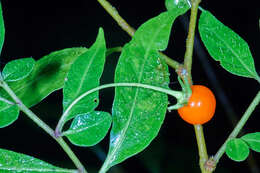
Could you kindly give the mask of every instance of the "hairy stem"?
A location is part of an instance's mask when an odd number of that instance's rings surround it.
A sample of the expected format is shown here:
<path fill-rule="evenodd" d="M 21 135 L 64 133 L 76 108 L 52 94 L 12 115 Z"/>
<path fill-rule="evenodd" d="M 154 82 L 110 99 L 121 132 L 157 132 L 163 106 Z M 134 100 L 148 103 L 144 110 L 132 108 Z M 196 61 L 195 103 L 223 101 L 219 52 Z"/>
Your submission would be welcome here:
<path fill-rule="evenodd" d="M 107 0 L 97 0 L 101 5 L 111 16 L 118 24 L 118 25 L 132 37 L 134 36 L 135 30 L 135 29 L 128 24 L 120 15 L 116 8 L 111 5 Z M 176 61 L 175 61 L 164 54 L 162 53 L 160 53 L 161 56 L 164 60 L 165 58 L 166 63 L 171 67 L 176 70 L 179 68 L 180 65 L 181 64 Z"/>
<path fill-rule="evenodd" d="M 139 87 L 153 90 L 164 93 L 170 95 L 174 97 L 178 100 L 181 100 L 183 96 L 183 93 L 180 91 L 176 91 L 159 87 L 154 86 L 145 84 L 137 83 L 110 83 L 112 84 L 107 84 L 99 86 L 88 91 L 87 91 L 75 99 L 68 107 L 64 112 L 59 121 L 56 128 L 55 133 L 55 134 L 59 135 L 63 135 L 61 133 L 63 126 L 65 123 L 68 115 L 73 106 L 79 102 L 82 99 L 88 95 L 99 90 L 107 88 L 116 87 Z"/>
<path fill-rule="evenodd" d="M 87 173 L 87 172 L 84 167 L 76 156 L 65 141 L 61 138 L 56 138 L 52 129 L 35 114 L 22 103 L 22 102 L 16 95 L 8 85 L 4 81 L 0 81 L 0 86 L 8 93 L 18 106 L 21 111 L 22 111 L 31 119 L 40 127 L 54 139 L 56 140 L 63 149 L 73 162 L 77 168 L 80 173 Z"/>
<path fill-rule="evenodd" d="M 255 109 L 258 104 L 259 104 L 260 100 L 260 91 L 259 91 L 247 109 L 238 123 L 224 143 L 220 148 L 213 158 L 216 163 L 217 164 L 219 160 L 225 152 L 227 142 L 232 138 L 238 137 L 237 136 L 238 134 L 241 130 L 251 115 L 252 113 Z"/>

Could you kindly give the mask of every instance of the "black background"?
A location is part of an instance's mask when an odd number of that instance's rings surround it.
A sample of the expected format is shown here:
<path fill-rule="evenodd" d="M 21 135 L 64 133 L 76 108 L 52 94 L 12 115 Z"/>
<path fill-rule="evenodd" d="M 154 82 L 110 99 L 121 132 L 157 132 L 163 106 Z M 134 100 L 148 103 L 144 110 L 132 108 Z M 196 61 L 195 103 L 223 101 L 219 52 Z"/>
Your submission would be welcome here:
<path fill-rule="evenodd" d="M 2 66 L 10 60 L 30 56 L 37 59 L 53 51 L 65 48 L 83 46 L 88 47 L 94 42 L 99 27 L 103 27 L 108 47 L 122 46 L 131 39 L 95 0 L 56 1 L 50 0 L 24 1 L 2 0 L 6 31 L 5 42 L 0 60 Z M 216 93 L 217 101 L 217 107 L 216 114 L 212 121 L 206 124 L 204 128 L 209 155 L 215 154 L 218 149 L 232 130 L 232 126 L 226 113 L 233 110 L 237 119 L 241 116 L 259 89 L 257 82 L 253 80 L 232 75 L 220 67 L 218 62 L 211 59 L 203 46 L 199 42 L 196 46 L 192 74 L 194 83 L 206 85 Z M 187 124 L 178 117 L 176 112 L 168 113 L 158 136 L 147 149 L 119 165 L 113 168 L 111 172 L 119 172 L 126 173 L 131 172 L 156 173 L 185 172 L 199 172 L 197 149 L 193 126 Z M 61 167 L 73 168 L 73 164 L 53 139 L 46 134 L 22 113 L 14 124 L 0 130 L 0 147 L 33 156 Z M 255 61 L 255 65 L 258 73 L 260 66 L 260 49 L 259 18 L 260 14 L 258 1 L 222 0 L 214 1 L 204 0 L 200 6 L 210 11 L 220 20 L 247 41 Z M 143 22 L 165 10 L 164 1 L 146 1 L 134 0 L 130 1 L 116 0 L 109 1 L 114 5 L 131 26 L 138 28 Z M 61 90 L 50 95 L 43 101 L 31 109 L 40 116 L 40 117 L 54 128 L 62 111 L 62 99 Z M 188 13 L 175 21 L 169 45 L 165 53 L 169 56 L 181 62 L 185 49 L 186 29 L 185 25 Z M 95 172 L 102 164 L 100 158 L 104 157 L 102 151 L 106 152 L 108 148 L 108 136 L 97 147 L 84 148 L 72 147 L 90 172 Z M 225 154 L 220 161 L 216 172 L 251 172 L 246 161 L 238 163 L 229 160 Z M 102 83 L 112 82 L 114 69 L 119 54 L 114 54 L 108 58 L 104 74 L 102 78 Z M 106 90 L 101 92 L 101 104 L 98 110 L 110 111 L 113 98 L 113 90 Z M 255 111 L 244 128 L 245 132 L 254 132 L 259 131 L 259 109 Z M 179 88 L 176 79 L 176 75 L 172 72 L 171 79 L 171 88 Z M 258 165 L 260 165 L 260 155 L 251 151 Z M 222 101 L 223 94 L 227 97 L 231 105 Z M 209 66 L 213 68 L 213 74 L 208 70 Z"/>

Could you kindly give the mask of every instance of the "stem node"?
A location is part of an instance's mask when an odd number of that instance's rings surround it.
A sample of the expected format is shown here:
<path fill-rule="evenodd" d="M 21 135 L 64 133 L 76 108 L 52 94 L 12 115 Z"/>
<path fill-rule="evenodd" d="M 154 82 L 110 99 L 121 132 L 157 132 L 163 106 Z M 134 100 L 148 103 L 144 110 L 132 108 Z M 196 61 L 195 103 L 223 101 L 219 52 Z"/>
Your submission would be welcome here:
<path fill-rule="evenodd" d="M 213 172 L 214 171 L 216 167 L 216 163 L 213 157 L 211 157 L 205 162 L 204 167 L 204 169 L 208 172 Z"/>

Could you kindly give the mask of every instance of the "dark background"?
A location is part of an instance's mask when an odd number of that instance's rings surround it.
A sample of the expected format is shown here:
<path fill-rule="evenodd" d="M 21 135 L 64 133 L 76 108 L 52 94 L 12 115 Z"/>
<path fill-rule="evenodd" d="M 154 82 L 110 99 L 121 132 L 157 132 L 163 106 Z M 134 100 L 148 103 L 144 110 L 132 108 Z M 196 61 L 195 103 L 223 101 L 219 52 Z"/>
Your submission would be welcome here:
<path fill-rule="evenodd" d="M 6 31 L 5 42 L 0 60 L 2 66 L 10 60 L 30 56 L 37 59 L 53 51 L 65 48 L 83 46 L 88 47 L 94 42 L 99 27 L 103 27 L 105 32 L 107 47 L 122 46 L 131 39 L 95 0 L 56 1 L 50 0 L 24 1 L 2 0 Z M 206 85 L 216 93 L 217 101 L 217 107 L 216 114 L 212 121 L 206 124 L 204 128 L 209 155 L 214 155 L 233 128 L 226 113 L 230 113 L 239 119 L 259 89 L 257 82 L 253 80 L 232 75 L 220 67 L 218 63 L 210 58 L 198 39 L 195 52 L 193 67 L 193 83 Z M 113 168 L 111 172 L 117 172 L 128 173 L 132 172 L 155 173 L 190 172 L 199 172 L 197 148 L 193 126 L 187 124 L 178 117 L 175 111 L 168 114 L 157 138 L 144 151 Z M 0 130 L 0 147 L 33 156 L 61 167 L 73 168 L 72 163 L 53 139 L 47 135 L 22 113 L 14 124 Z M 232 29 L 248 42 L 255 61 L 255 65 L 258 73 L 260 68 L 260 48 L 260 35 L 258 22 L 260 14 L 258 1 L 227 0 L 209 1 L 204 0 L 201 4 L 202 7 L 209 10 L 221 21 Z M 130 1 L 116 0 L 109 1 L 114 5 L 129 24 L 136 28 L 150 18 L 165 10 L 164 1 L 146 1 L 134 0 Z M 31 109 L 45 121 L 54 128 L 62 111 L 62 99 L 61 90 L 52 94 Z M 174 24 L 170 42 L 165 54 L 181 62 L 184 54 L 188 14 L 176 20 Z M 108 136 L 98 146 L 87 148 L 80 148 L 71 146 L 90 172 L 95 172 L 101 166 L 104 155 L 108 147 Z M 238 163 L 230 160 L 224 154 L 219 163 L 216 172 L 251 172 L 246 161 Z M 114 54 L 108 58 L 102 83 L 113 82 L 113 73 L 117 60 L 118 54 Z M 113 98 L 113 90 L 106 90 L 101 92 L 101 104 L 98 109 L 101 110 L 110 111 Z M 256 110 L 244 128 L 246 133 L 259 131 L 259 110 Z M 177 88 L 176 75 L 172 72 L 171 79 L 171 88 Z M 251 151 L 257 164 L 260 165 L 260 155 Z"/>

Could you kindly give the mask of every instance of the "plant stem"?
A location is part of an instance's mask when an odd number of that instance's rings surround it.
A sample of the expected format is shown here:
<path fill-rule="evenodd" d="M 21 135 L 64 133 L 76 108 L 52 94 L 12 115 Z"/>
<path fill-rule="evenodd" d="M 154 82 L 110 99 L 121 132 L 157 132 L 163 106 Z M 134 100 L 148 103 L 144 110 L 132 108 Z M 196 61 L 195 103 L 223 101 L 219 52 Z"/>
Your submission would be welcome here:
<path fill-rule="evenodd" d="M 118 25 L 132 37 L 134 36 L 135 30 L 135 29 L 128 24 L 120 15 L 116 8 L 111 5 L 107 0 L 97 0 L 101 5 L 111 16 L 118 24 Z M 162 53 L 160 53 L 161 56 L 164 60 L 165 58 L 166 63 L 171 67 L 176 70 L 179 68 L 180 65 L 181 64 L 176 61 L 175 61 L 164 54 Z"/>
<path fill-rule="evenodd" d="M 122 47 L 118 46 L 120 47 L 115 47 L 107 49 L 106 54 L 106 56 L 108 56 L 112 54 L 113 53 L 117 52 L 121 52 L 122 51 Z"/>
<path fill-rule="evenodd" d="M 186 43 L 186 49 L 184 57 L 184 67 L 187 71 L 188 72 L 188 76 L 190 76 L 190 81 L 192 81 L 191 75 L 192 63 L 192 58 L 194 46 L 194 40 L 195 32 L 197 17 L 199 2 L 200 4 L 201 0 L 192 0 L 191 3 L 192 3 L 190 19 L 189 25 L 189 29 L 187 38 Z"/>
<path fill-rule="evenodd" d="M 206 162 L 208 159 L 207 149 L 206 147 L 204 135 L 203 130 L 203 126 L 201 125 L 194 125 L 194 128 L 196 136 L 197 142 L 199 153 L 200 160 L 199 163 L 201 170 L 202 173 L 207 173 L 207 172 L 204 168 L 204 166 Z"/>
<path fill-rule="evenodd" d="M 178 70 L 181 65 L 179 65 L 181 64 L 176 61 L 172 59 L 166 55 L 161 52 L 159 52 L 161 57 L 162 57 L 169 66 L 176 70 Z"/>
<path fill-rule="evenodd" d="M 0 86 L 8 93 L 18 106 L 21 111 L 22 111 L 31 119 L 40 127 L 53 138 L 57 141 L 70 158 L 73 162 L 77 168 L 80 173 L 87 173 L 87 172 L 84 167 L 76 156 L 67 144 L 62 138 L 56 138 L 54 134 L 54 131 L 44 122 L 40 119 L 39 119 L 37 115 L 33 113 L 30 109 L 28 109 L 16 95 L 8 85 L 4 81 L 0 81 Z"/>
<path fill-rule="evenodd" d="M 82 99 L 88 95 L 99 90 L 107 88 L 116 87 L 139 87 L 153 90 L 157 91 L 176 97 L 177 100 L 182 100 L 183 96 L 183 93 L 180 91 L 176 91 L 159 87 L 154 86 L 145 84 L 137 83 L 112 83 L 110 84 L 105 84 L 92 89 L 88 91 L 87 91 L 75 99 L 68 107 L 64 112 L 59 121 L 56 128 L 55 133 L 57 136 L 61 136 L 62 135 L 61 133 L 63 126 L 65 123 L 68 115 L 73 106 L 77 103 Z"/>
<path fill-rule="evenodd" d="M 200 0 L 192 0 L 191 3 L 192 7 L 191 8 L 191 12 L 189 25 L 189 29 L 187 38 L 186 43 L 186 49 L 184 57 L 184 67 L 187 71 L 187 77 L 190 84 L 191 86 L 192 84 L 192 77 L 191 73 L 192 65 L 192 60 L 194 45 L 195 30 L 196 26 L 197 16 L 199 4 L 202 1 Z M 201 125 L 194 125 L 194 129 L 195 131 L 198 148 L 200 160 L 199 162 L 200 164 L 200 168 L 202 173 L 206 173 L 208 172 L 205 168 L 204 166 L 206 162 L 208 159 L 207 149 L 206 146 L 205 139 L 203 131 L 203 126 Z"/>
<path fill-rule="evenodd" d="M 135 29 L 132 28 L 119 14 L 115 7 L 112 6 L 108 1 L 104 0 L 97 0 L 102 6 L 112 17 L 124 31 L 126 31 L 132 38 L 135 32 Z"/>
<path fill-rule="evenodd" d="M 213 158 L 216 163 L 216 165 L 219 161 L 219 160 L 225 152 L 227 142 L 232 138 L 235 138 L 243 127 L 251 115 L 253 111 L 254 111 L 257 105 L 259 104 L 260 100 L 260 91 L 259 91 L 252 102 L 251 103 L 236 126 L 231 133 L 224 143 L 220 148 Z"/>

